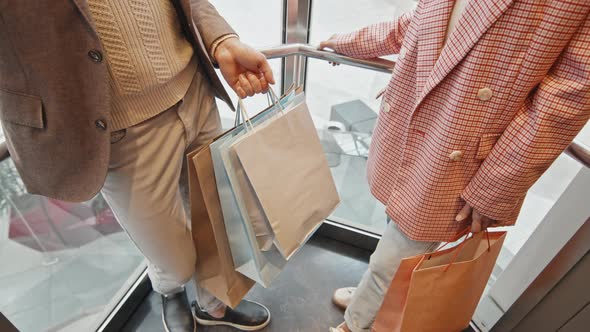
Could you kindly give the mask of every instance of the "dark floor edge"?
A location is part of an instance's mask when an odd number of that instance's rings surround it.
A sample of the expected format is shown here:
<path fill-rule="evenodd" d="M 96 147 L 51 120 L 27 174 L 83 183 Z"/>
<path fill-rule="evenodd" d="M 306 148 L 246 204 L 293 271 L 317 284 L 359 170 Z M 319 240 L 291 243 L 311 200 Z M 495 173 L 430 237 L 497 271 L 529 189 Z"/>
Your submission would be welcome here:
<path fill-rule="evenodd" d="M 0 331 L 7 332 L 18 332 L 18 329 L 10 322 L 6 316 L 0 312 Z"/>
<path fill-rule="evenodd" d="M 141 305 L 145 301 L 152 290 L 151 284 L 146 272 L 144 271 L 139 279 L 124 297 L 119 305 L 114 309 L 109 318 L 98 330 L 100 332 L 116 332 L 121 331 Z M 377 236 L 362 231 L 358 232 L 350 229 L 343 229 L 341 225 L 336 225 L 335 223 L 327 221 L 312 238 L 326 238 L 365 250 L 374 251 L 379 239 Z M 470 326 L 462 332 L 481 332 L 472 321 Z"/>
<path fill-rule="evenodd" d="M 117 306 L 109 317 L 98 330 L 100 332 L 119 332 L 133 315 L 152 291 L 152 286 L 145 270 L 141 275 L 139 279 L 123 298 L 118 306 Z"/>
<path fill-rule="evenodd" d="M 327 219 L 318 230 L 314 236 L 320 236 L 341 242 L 358 248 L 370 251 L 374 251 L 380 239 L 379 235 L 364 231 L 360 229 L 338 223 Z"/>

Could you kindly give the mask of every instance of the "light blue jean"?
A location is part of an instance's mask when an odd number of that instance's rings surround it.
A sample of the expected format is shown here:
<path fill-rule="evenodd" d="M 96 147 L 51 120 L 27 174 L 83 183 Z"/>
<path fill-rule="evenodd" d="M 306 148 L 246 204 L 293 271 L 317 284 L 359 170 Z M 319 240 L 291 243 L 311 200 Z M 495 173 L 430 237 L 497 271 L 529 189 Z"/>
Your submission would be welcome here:
<path fill-rule="evenodd" d="M 402 233 L 394 222 L 388 222 L 386 229 L 373 254 L 370 259 L 369 267 L 362 278 L 349 306 L 345 313 L 345 320 L 347 325 L 352 332 L 369 332 L 374 321 L 377 313 L 383 301 L 384 296 L 403 258 L 414 256 L 435 250 L 439 243 L 435 242 L 420 242 L 409 239 Z"/>

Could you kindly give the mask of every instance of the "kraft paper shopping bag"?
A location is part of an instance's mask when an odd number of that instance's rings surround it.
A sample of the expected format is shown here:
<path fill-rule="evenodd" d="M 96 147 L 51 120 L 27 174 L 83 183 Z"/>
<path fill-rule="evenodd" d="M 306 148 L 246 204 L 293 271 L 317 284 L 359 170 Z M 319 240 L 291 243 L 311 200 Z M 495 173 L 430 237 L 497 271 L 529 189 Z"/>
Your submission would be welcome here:
<path fill-rule="evenodd" d="M 188 154 L 188 167 L 191 213 L 192 233 L 197 254 L 196 273 L 199 285 L 230 307 L 235 308 L 252 287 L 254 282 L 236 271 L 231 254 L 229 242 L 224 222 L 218 195 L 209 145 L 203 147 Z"/>
<path fill-rule="evenodd" d="M 471 320 L 492 271 L 505 238 L 507 232 L 490 232 L 477 234 L 455 247 L 428 254 L 407 258 L 402 261 L 385 296 L 373 327 L 373 332 L 458 332 L 466 328 Z"/>

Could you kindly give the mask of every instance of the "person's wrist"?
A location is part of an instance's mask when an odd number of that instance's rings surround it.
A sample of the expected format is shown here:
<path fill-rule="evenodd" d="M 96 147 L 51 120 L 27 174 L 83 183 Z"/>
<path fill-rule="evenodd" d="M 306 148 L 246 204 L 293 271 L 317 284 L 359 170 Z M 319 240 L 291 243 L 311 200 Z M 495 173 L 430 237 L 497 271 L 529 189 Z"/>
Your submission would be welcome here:
<path fill-rule="evenodd" d="M 229 35 L 221 40 L 216 44 L 212 54 L 215 61 L 215 62 L 219 63 L 219 58 L 218 60 L 219 55 L 227 52 L 231 53 L 233 49 L 234 49 L 239 46 L 240 42 L 239 38 L 235 35 Z"/>

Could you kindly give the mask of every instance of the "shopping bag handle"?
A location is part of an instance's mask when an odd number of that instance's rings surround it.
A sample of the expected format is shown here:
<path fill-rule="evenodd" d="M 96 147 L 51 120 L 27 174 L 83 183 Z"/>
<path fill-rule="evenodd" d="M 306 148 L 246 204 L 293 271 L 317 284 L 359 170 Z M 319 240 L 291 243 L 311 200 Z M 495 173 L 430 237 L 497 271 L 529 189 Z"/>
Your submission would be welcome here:
<path fill-rule="evenodd" d="M 443 271 L 444 272 L 448 271 L 448 270 L 456 261 L 458 257 L 467 241 L 470 237 L 471 233 L 469 228 L 468 228 L 459 233 L 459 237 L 465 236 L 462 242 L 458 246 L 451 260 L 447 265 Z M 491 249 L 491 242 L 489 236 L 489 232 L 486 228 L 484 231 L 486 235 L 488 247 L 487 251 L 489 252 Z M 433 252 L 438 252 L 451 243 L 452 242 L 447 242 L 436 250 Z M 427 259 L 430 260 L 433 254 L 430 254 Z"/>
<path fill-rule="evenodd" d="M 242 99 L 238 99 L 238 103 L 236 118 L 236 127 L 240 124 L 238 121 L 238 113 L 239 115 L 240 113 L 243 118 L 243 122 L 247 131 L 249 127 L 251 131 L 252 130 L 254 129 L 253 125 L 247 113 Z"/>
<path fill-rule="evenodd" d="M 280 99 L 274 90 L 271 86 L 268 87 L 267 96 L 271 97 L 270 98 L 270 102 L 271 100 L 272 104 L 278 106 L 281 111 L 284 111 L 284 106 L 280 103 Z"/>
<path fill-rule="evenodd" d="M 246 129 L 250 128 L 252 131 L 254 127 L 248 115 L 242 98 L 238 98 L 238 104 L 236 110 L 236 117 L 234 125 L 236 127 L 243 123 L 245 124 Z M 270 85 L 267 92 L 267 99 L 269 103 L 269 106 L 278 106 L 282 113 L 284 111 L 284 106 L 280 103 L 280 99 Z"/>
<path fill-rule="evenodd" d="M 242 122 L 241 115 L 241 108 L 243 105 L 243 103 L 240 103 L 241 99 L 239 99 L 237 105 L 235 115 L 234 127 L 238 127 L 241 123 Z"/>
<path fill-rule="evenodd" d="M 470 233 L 470 229 L 468 228 L 466 228 L 457 235 L 457 239 L 459 239 L 465 236 L 464 241 L 463 239 L 462 243 L 466 241 L 467 239 L 467 237 Z M 434 251 L 433 253 L 441 251 L 450 244 L 455 242 L 453 241 L 450 241 L 446 242 L 435 250 Z M 430 256 L 427 258 L 430 259 Z"/>

